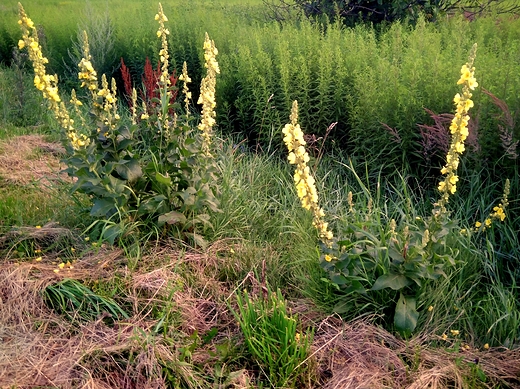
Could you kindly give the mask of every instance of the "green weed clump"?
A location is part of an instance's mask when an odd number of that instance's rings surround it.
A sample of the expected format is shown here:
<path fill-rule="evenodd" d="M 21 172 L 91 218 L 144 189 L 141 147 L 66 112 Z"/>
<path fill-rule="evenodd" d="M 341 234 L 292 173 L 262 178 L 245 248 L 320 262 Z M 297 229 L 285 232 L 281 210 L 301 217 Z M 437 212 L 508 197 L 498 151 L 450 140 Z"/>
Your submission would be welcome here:
<path fill-rule="evenodd" d="M 183 115 L 171 96 L 178 91 L 171 82 L 169 66 L 168 37 L 170 33 L 165 24 L 168 20 L 160 6 L 155 18 L 159 23 L 157 37 L 161 39 L 160 60 L 160 75 L 156 85 L 157 95 L 148 102 L 143 101 L 140 108 L 135 88 L 132 92 L 130 121 L 122 119 L 118 111 L 117 86 L 114 79 L 109 83 L 105 75 L 101 76 L 101 85 L 92 63 L 87 33 L 83 33 L 82 57 L 78 65 L 81 84 L 90 100 L 90 116 L 84 115 L 83 104 L 72 89 L 70 102 L 73 110 L 68 109 L 58 91 L 58 76 L 46 74 L 46 65 L 49 61 L 43 55 L 35 25 L 19 4 L 20 19 L 23 35 L 18 44 L 20 49 L 27 47 L 34 71 L 34 84 L 41 92 L 55 118 L 61 126 L 62 140 L 68 154 L 66 158 L 68 175 L 78 178 L 72 190 L 90 195 L 93 204 L 89 214 L 102 222 L 102 236 L 111 242 L 122 236 L 128 226 L 139 226 L 151 229 L 157 237 L 172 230 L 178 233 L 189 233 L 190 238 L 202 242 L 196 232 L 200 225 L 209 226 L 207 210 L 218 211 L 215 158 L 212 153 L 212 128 L 215 124 L 215 83 L 219 68 L 215 58 L 218 52 L 207 34 L 204 42 L 206 75 L 201 84 L 201 93 L 198 103 L 202 105 L 202 117 L 197 131 L 188 110 Z M 187 97 L 189 77 L 186 68 L 182 76 L 185 83 L 184 93 Z"/>
<path fill-rule="evenodd" d="M 238 311 L 234 312 L 235 317 L 239 324 L 248 350 L 266 377 L 271 387 L 298 387 L 298 380 L 304 376 L 310 354 L 310 347 L 313 335 L 313 331 L 300 332 L 298 327 L 297 316 L 291 315 L 287 308 L 287 304 L 279 290 L 275 293 L 271 293 L 264 300 L 260 299 L 252 300 L 245 290 L 243 295 L 237 294 Z"/>

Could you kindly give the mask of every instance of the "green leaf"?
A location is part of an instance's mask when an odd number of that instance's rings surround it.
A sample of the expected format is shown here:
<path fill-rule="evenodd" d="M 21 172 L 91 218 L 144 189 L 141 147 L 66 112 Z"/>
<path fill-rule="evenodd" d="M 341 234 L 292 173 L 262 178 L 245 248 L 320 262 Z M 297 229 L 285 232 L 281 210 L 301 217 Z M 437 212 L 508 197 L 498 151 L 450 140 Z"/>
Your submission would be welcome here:
<path fill-rule="evenodd" d="M 352 280 L 351 286 L 347 288 L 344 292 L 345 293 L 350 294 L 348 293 L 353 293 L 366 294 L 366 291 L 360 281 L 354 280 L 353 282 Z"/>
<path fill-rule="evenodd" d="M 412 297 L 405 296 L 401 293 L 396 307 L 394 319 L 394 324 L 397 329 L 405 336 L 409 336 L 414 330 L 416 326 L 419 315 L 416 309 L 416 299 Z"/>
<path fill-rule="evenodd" d="M 375 282 L 371 289 L 372 290 L 380 290 L 389 287 L 394 290 L 399 290 L 409 285 L 411 282 L 406 276 L 401 274 L 389 273 L 390 274 L 385 274 L 379 277 Z"/>
<path fill-rule="evenodd" d="M 118 174 L 124 179 L 130 182 L 132 182 L 136 180 L 142 176 L 142 171 L 138 161 L 134 159 L 128 160 L 122 160 L 120 164 L 116 165 L 115 169 Z"/>
<path fill-rule="evenodd" d="M 344 285 L 348 283 L 348 281 L 346 277 L 340 274 L 332 274 L 331 277 L 331 281 L 335 284 L 339 286 L 340 285 Z"/>
<path fill-rule="evenodd" d="M 172 211 L 165 214 L 159 216 L 158 221 L 159 226 L 163 225 L 166 223 L 168 224 L 185 223 L 187 219 L 186 218 L 182 213 L 176 211 Z"/>
<path fill-rule="evenodd" d="M 200 235 L 196 233 L 191 233 L 193 234 L 189 234 L 193 240 L 196 245 L 204 249 L 205 248 L 206 248 L 208 244 L 204 238 Z"/>
<path fill-rule="evenodd" d="M 116 239 L 121 236 L 123 232 L 123 228 L 118 224 L 111 224 L 113 225 L 108 225 L 103 229 L 102 234 L 102 238 L 109 242 L 112 246 L 113 245 Z"/>
<path fill-rule="evenodd" d="M 389 247 L 388 252 L 388 254 L 394 264 L 400 264 L 404 262 L 404 258 L 402 254 L 403 253 L 399 251 L 394 247 Z"/>
<path fill-rule="evenodd" d="M 110 199 L 100 198 L 94 200 L 94 204 L 91 210 L 90 215 L 96 217 L 106 217 L 108 213 L 109 213 L 116 208 L 115 207 L 114 200 Z"/>
<path fill-rule="evenodd" d="M 161 174 L 160 172 L 156 172 L 156 177 L 155 177 L 157 181 L 158 182 L 165 185 L 170 186 L 171 184 L 171 179 L 169 176 Z"/>

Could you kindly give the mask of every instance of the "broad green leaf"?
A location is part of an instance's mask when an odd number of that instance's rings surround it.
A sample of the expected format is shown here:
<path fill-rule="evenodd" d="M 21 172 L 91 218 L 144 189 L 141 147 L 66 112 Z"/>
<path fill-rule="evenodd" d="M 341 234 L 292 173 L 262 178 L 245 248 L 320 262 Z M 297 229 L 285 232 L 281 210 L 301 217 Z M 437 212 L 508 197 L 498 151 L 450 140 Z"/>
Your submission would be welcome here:
<path fill-rule="evenodd" d="M 399 290 L 409 285 L 411 282 L 407 277 L 401 274 L 389 273 L 390 274 L 385 274 L 379 277 L 375 282 L 371 289 L 372 290 L 380 290 L 388 287 L 394 290 Z"/>
<path fill-rule="evenodd" d="M 100 198 L 94 200 L 94 204 L 90 212 L 90 215 L 96 217 L 106 217 L 108 213 L 115 209 L 115 207 L 114 200 L 110 199 Z"/>
<path fill-rule="evenodd" d="M 344 285 L 348 283 L 348 281 L 346 277 L 340 274 L 332 274 L 331 277 L 331 281 L 337 285 Z"/>
<path fill-rule="evenodd" d="M 165 214 L 159 216 L 158 221 L 159 226 L 166 224 L 165 223 L 169 224 L 184 223 L 185 223 L 187 219 L 186 218 L 182 213 L 176 211 L 172 211 Z"/>
<path fill-rule="evenodd" d="M 116 165 L 115 169 L 120 176 L 127 181 L 132 182 L 136 180 L 142 176 L 142 171 L 138 161 L 134 159 L 122 161 L 120 164 Z"/>
<path fill-rule="evenodd" d="M 366 291 L 361 282 L 354 280 L 353 282 L 352 280 L 351 286 L 347 288 L 344 292 L 348 294 L 349 293 L 353 293 L 366 294 Z"/>
<path fill-rule="evenodd" d="M 394 324 L 397 329 L 405 336 L 409 336 L 414 330 L 416 326 L 419 315 L 416 309 L 416 299 L 412 297 L 405 296 L 401 293 L 396 307 L 394 319 Z"/>
<path fill-rule="evenodd" d="M 398 264 L 402 263 L 404 262 L 404 258 L 401 252 L 399 251 L 394 247 L 389 247 L 388 252 L 389 257 L 392 259 L 393 263 Z"/>

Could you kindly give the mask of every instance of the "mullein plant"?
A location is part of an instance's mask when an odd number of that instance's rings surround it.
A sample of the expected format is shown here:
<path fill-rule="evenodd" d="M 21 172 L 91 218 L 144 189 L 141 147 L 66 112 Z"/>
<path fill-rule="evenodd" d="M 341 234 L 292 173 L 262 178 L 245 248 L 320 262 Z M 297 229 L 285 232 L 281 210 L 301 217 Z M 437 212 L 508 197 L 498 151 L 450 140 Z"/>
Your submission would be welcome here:
<path fill-rule="evenodd" d="M 103 224 L 102 233 L 105 238 L 112 242 L 123 234 L 128 223 L 152 227 L 156 233 L 173 231 L 186 236 L 187 230 L 194 239 L 197 224 L 208 224 L 207 210 L 218 211 L 217 190 L 215 174 L 217 170 L 214 161 L 207 156 L 211 154 L 211 128 L 215 125 L 214 100 L 215 81 L 218 67 L 215 57 L 217 50 L 207 35 L 205 45 L 207 74 L 200 103 L 205 107 L 201 124 L 202 133 L 188 124 L 188 120 L 178 122 L 177 115 L 183 116 L 179 104 L 172 103 L 172 97 L 177 91 L 171 80 L 168 47 L 169 31 L 164 24 L 168 21 L 160 3 L 155 19 L 160 24 L 156 36 L 161 39 L 160 60 L 160 74 L 155 86 L 157 92 L 152 113 L 143 98 L 141 111 L 136 90 L 132 89 L 130 119 L 122 118 L 118 112 L 117 86 L 114 80 L 108 81 L 105 75 L 99 76 L 92 64 L 87 34 L 83 34 L 83 57 L 78 65 L 78 78 L 91 103 L 83 104 L 72 90 L 71 95 L 72 113 L 82 131 L 74 127 L 75 123 L 58 92 L 58 76 L 46 75 L 45 64 L 49 62 L 42 54 L 34 25 L 19 3 L 20 24 L 23 35 L 19 43 L 20 50 L 27 47 L 34 68 L 36 89 L 41 90 L 56 118 L 65 131 L 64 142 L 69 155 L 65 158 L 69 175 L 77 178 L 74 189 L 89 195 L 93 202 L 90 214 Z M 84 109 L 90 109 L 90 115 L 84 115 Z M 189 78 L 184 68 L 185 83 Z"/>
<path fill-rule="evenodd" d="M 456 241 L 461 233 L 456 221 L 450 219 L 447 206 L 450 196 L 456 193 L 457 173 L 460 157 L 465 149 L 464 143 L 468 136 L 469 109 L 473 107 L 472 92 L 478 85 L 474 75 L 473 63 L 476 53 L 476 44 L 471 50 L 469 61 L 462 67 L 458 85 L 462 85 L 462 92 L 456 94 L 454 100 L 456 112 L 450 127 L 451 141 L 445 164 L 441 171 L 444 177 L 438 187 L 441 197 L 434 207 L 432 216 L 423 218 L 406 215 L 399 225 L 392 219 L 386 229 L 378 224 L 372 224 L 369 217 L 372 210 L 368 210 L 367 218 L 360 218 L 354 210 L 350 192 L 348 200 L 351 216 L 356 220 L 344 226 L 339 238 L 335 238 L 324 220 L 324 212 L 317 204 L 318 197 L 314 183 L 314 178 L 310 176 L 307 164 L 309 159 L 304 146 L 303 134 L 297 122 L 297 103 L 292 104 L 291 123 L 286 125 L 283 131 L 289 152 L 288 158 L 290 163 L 296 165 L 295 180 L 298 195 L 304 208 L 311 211 L 321 242 L 321 266 L 328 274 L 330 284 L 346 294 L 359 293 L 365 296 L 371 292 L 384 297 L 383 306 L 394 305 L 394 327 L 406 336 L 415 329 L 419 315 L 417 300 L 421 298 L 427 283 L 445 275 L 446 268 L 455 266 L 457 257 Z M 502 201 L 485 223 L 490 224 L 492 219 L 503 220 L 507 199 L 507 191 Z M 347 300 L 336 307 L 339 312 L 349 304 Z"/>

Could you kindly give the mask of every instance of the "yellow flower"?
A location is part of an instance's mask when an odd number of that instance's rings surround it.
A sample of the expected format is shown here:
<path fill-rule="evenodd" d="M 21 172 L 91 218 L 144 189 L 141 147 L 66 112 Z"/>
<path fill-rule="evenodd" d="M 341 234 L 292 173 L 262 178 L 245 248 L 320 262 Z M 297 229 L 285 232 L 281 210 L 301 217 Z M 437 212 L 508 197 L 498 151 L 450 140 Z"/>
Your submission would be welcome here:
<path fill-rule="evenodd" d="M 429 306 L 428 309 L 429 312 L 432 312 L 434 308 L 433 306 Z"/>
<path fill-rule="evenodd" d="M 34 228 L 39 229 L 43 228 L 39 225 L 38 225 Z"/>
<path fill-rule="evenodd" d="M 460 331 L 458 330 L 450 330 L 450 333 L 454 336 L 458 336 L 460 333 Z"/>
<path fill-rule="evenodd" d="M 477 228 L 480 228 L 482 225 L 483 224 L 479 221 L 478 220 L 475 224 L 476 229 Z"/>
<path fill-rule="evenodd" d="M 448 338 L 448 337 L 444 332 L 441 337 L 442 340 L 447 340 Z"/>
<path fill-rule="evenodd" d="M 328 254 L 326 254 L 325 257 L 325 259 L 327 262 L 331 262 L 334 257 Z"/>
<path fill-rule="evenodd" d="M 488 350 L 489 348 L 489 344 L 487 343 L 483 346 L 484 348 L 484 349 Z"/>
<path fill-rule="evenodd" d="M 38 262 L 42 261 L 42 257 L 40 257 L 42 256 L 38 257 L 34 260 L 37 262 Z"/>

